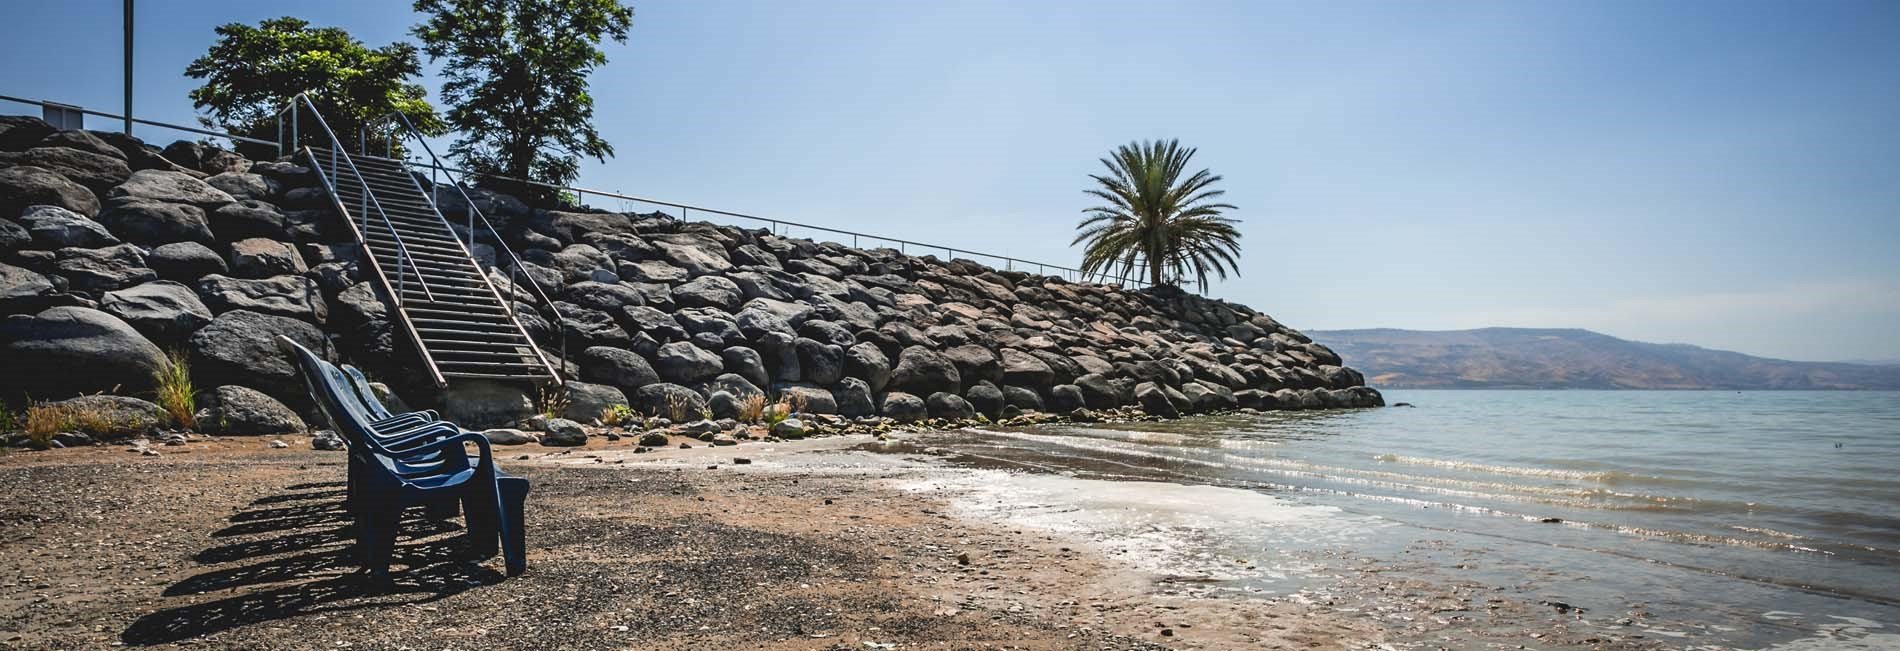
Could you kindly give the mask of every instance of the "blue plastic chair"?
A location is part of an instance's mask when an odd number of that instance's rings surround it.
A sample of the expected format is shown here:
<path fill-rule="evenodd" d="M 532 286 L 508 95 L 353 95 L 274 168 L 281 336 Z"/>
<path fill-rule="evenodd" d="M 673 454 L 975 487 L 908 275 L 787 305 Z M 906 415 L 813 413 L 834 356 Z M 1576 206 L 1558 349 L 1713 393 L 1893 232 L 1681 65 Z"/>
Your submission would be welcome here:
<path fill-rule="evenodd" d="M 359 547 L 366 571 L 386 578 L 402 514 L 407 507 L 420 506 L 436 509 L 461 507 L 474 551 L 483 559 L 495 555 L 498 541 L 508 576 L 525 572 L 524 502 L 530 483 L 524 478 L 505 476 L 497 470 L 487 438 L 444 422 L 424 424 L 391 441 L 376 429 L 340 371 L 297 343 L 279 336 L 279 343 L 297 364 L 317 405 L 349 445 L 352 511 L 356 519 Z M 469 456 L 464 445 L 474 443 L 479 454 Z"/>

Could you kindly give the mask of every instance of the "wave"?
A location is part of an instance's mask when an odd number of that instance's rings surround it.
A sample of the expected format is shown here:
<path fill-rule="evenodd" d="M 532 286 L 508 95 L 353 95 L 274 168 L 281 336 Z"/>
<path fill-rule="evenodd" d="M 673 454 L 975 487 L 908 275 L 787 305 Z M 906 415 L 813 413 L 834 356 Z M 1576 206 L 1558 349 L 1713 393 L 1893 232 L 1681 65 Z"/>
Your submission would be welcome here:
<path fill-rule="evenodd" d="M 1620 471 L 1583 471 L 1521 466 L 1513 466 L 1408 456 L 1388 453 L 1376 455 L 1372 458 L 1379 462 L 1442 468 L 1472 472 L 1531 477 L 1563 479 L 1604 483 L 1616 483 L 1622 481 L 1670 481 L 1666 478 L 1637 475 Z"/>

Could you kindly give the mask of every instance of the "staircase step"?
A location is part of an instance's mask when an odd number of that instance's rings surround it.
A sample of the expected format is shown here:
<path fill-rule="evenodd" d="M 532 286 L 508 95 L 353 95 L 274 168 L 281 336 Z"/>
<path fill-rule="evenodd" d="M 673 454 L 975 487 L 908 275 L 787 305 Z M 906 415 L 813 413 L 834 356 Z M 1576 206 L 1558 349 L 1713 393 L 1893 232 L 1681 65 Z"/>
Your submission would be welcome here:
<path fill-rule="evenodd" d="M 527 374 L 521 375 L 503 374 L 459 372 L 443 371 L 442 376 L 450 378 L 475 379 L 503 381 L 543 381 L 552 380 L 553 376 L 544 370 L 539 374 Z"/>
<path fill-rule="evenodd" d="M 434 340 L 430 350 L 437 350 L 437 344 L 444 352 L 480 352 L 473 349 L 522 350 L 533 348 L 529 344 L 520 342 L 517 337 L 517 341 L 509 342 L 446 340 Z M 526 352 L 522 354 L 532 355 L 532 352 Z M 426 338 L 425 341 L 433 341 Z"/>
<path fill-rule="evenodd" d="M 417 332 L 422 335 L 425 341 L 438 340 L 477 341 L 495 343 L 504 343 L 519 342 L 522 336 L 517 332 L 505 332 L 436 327 L 416 327 Z"/>
<path fill-rule="evenodd" d="M 518 335 L 518 331 L 513 323 L 505 320 L 495 321 L 474 320 L 465 318 L 459 319 L 446 319 L 431 317 L 411 317 L 411 322 L 420 326 L 425 324 L 433 328 L 461 329 L 474 331 L 510 333 Z"/>

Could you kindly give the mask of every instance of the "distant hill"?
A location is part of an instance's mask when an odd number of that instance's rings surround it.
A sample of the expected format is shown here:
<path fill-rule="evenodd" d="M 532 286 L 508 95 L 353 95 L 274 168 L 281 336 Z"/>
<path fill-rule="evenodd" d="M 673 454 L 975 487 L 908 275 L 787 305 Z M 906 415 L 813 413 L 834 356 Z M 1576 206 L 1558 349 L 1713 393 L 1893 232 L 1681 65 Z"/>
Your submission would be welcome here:
<path fill-rule="evenodd" d="M 1420 331 L 1393 329 L 1305 331 L 1315 340 L 1333 349 L 1350 365 L 1365 373 L 1369 385 L 1384 388 L 1622 389 L 1900 389 L 1900 366 L 1776 360 L 1682 344 L 1657 344 L 1631 341 L 1581 329 L 1488 328 L 1456 331 Z"/>

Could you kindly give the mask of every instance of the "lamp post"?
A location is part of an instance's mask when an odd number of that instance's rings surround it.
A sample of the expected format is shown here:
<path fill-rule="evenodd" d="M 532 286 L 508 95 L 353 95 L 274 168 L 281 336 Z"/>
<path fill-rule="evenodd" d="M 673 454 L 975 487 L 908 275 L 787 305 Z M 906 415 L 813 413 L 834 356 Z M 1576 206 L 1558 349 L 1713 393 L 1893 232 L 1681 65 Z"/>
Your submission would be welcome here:
<path fill-rule="evenodd" d="M 133 125 L 133 32 L 134 0 L 124 0 L 123 22 L 124 40 L 124 102 L 123 123 L 124 133 L 128 136 L 132 135 Z"/>

